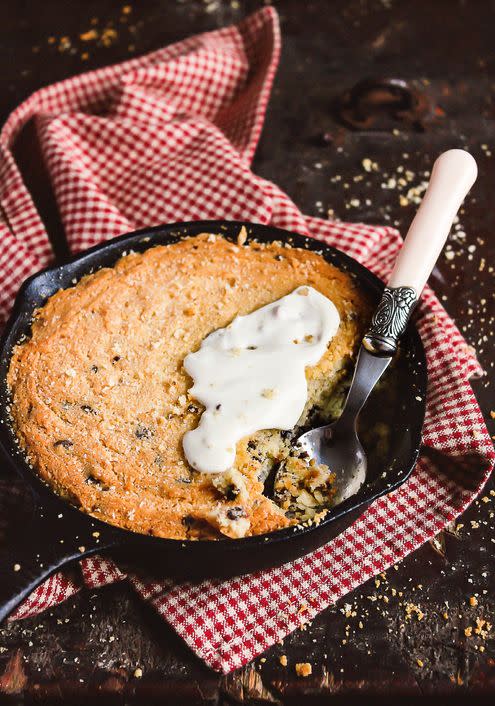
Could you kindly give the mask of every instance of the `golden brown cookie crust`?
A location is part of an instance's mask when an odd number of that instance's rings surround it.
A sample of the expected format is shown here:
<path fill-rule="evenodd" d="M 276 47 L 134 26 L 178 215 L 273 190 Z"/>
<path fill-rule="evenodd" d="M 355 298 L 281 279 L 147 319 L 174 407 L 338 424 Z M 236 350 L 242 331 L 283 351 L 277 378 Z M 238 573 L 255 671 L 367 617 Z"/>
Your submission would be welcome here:
<path fill-rule="evenodd" d="M 36 313 L 30 339 L 15 348 L 7 378 L 12 395 L 12 418 L 20 443 L 36 471 L 57 492 L 83 510 L 107 522 L 142 533 L 179 539 L 265 533 L 291 524 L 281 509 L 262 494 L 263 484 L 258 480 L 259 464 L 249 452 L 247 438 L 238 443 L 235 468 L 242 474 L 245 487 L 242 496 L 229 499 L 213 485 L 211 476 L 191 471 L 182 452 L 182 436 L 198 424 L 202 407 L 187 395 L 192 382 L 181 364 L 188 353 L 197 349 L 207 334 L 228 324 L 236 315 L 248 313 L 287 294 L 306 283 L 333 300 L 341 317 L 340 329 L 318 365 L 306 371 L 310 389 L 317 389 L 321 381 L 330 379 L 355 350 L 367 304 L 352 278 L 311 251 L 285 247 L 281 243 L 237 245 L 219 236 L 204 234 L 166 246 L 152 247 L 142 254 L 130 253 L 113 266 L 84 277 L 75 287 L 55 293 Z M 243 523 L 238 518 L 240 506 Z"/>

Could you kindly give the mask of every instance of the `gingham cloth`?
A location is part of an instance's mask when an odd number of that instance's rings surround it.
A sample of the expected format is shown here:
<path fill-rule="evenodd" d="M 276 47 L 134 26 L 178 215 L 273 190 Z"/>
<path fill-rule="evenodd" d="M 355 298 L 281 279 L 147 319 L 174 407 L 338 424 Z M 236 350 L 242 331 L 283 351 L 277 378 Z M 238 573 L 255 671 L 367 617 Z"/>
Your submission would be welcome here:
<path fill-rule="evenodd" d="M 0 313 L 4 321 L 21 280 L 51 262 L 52 251 L 47 234 L 13 159 L 11 148 L 22 126 L 33 117 L 71 250 L 78 251 L 123 233 L 154 224 L 196 219 L 237 219 L 268 223 L 318 238 L 347 252 L 385 279 L 400 245 L 400 235 L 391 228 L 326 221 L 304 216 L 278 187 L 252 173 L 250 163 L 258 140 L 280 50 L 279 26 L 275 10 L 266 8 L 234 27 L 202 34 L 140 58 L 72 78 L 36 92 L 11 115 L 0 134 Z M 423 442 L 453 456 L 477 455 L 478 461 L 465 484 L 462 474 L 448 477 L 426 461 L 420 461 L 410 479 L 397 491 L 374 502 L 361 518 L 336 539 L 311 554 L 276 569 L 232 579 L 182 583 L 150 581 L 136 573 L 123 573 L 112 561 L 97 557 L 81 560 L 81 573 L 56 574 L 26 600 L 13 619 L 31 616 L 70 597 L 84 585 L 91 589 L 126 578 L 212 669 L 227 672 L 241 666 L 370 577 L 392 565 L 440 531 L 469 505 L 485 482 L 494 464 L 493 448 L 468 379 L 480 371 L 474 355 L 430 289 L 425 291 L 419 311 L 419 329 L 428 354 L 429 390 Z M 7 503 L 10 495 L 5 491 L 0 496 Z"/>

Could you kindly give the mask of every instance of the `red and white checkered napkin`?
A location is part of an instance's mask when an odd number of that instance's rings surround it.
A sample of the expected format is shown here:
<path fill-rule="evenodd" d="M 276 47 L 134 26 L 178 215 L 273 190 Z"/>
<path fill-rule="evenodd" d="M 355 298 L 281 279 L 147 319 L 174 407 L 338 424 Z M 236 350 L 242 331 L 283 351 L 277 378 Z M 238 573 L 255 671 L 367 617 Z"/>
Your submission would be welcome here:
<path fill-rule="evenodd" d="M 344 250 L 384 278 L 388 274 L 401 240 L 394 229 L 306 218 L 277 186 L 254 175 L 250 168 L 279 56 L 280 40 L 276 11 L 268 7 L 236 26 L 196 36 L 146 56 L 76 77 L 36 92 L 11 115 L 0 135 L 0 273 L 0 308 L 4 319 L 22 279 L 49 263 L 52 253 L 47 234 L 13 160 L 10 148 L 25 121 L 34 118 L 71 250 L 78 251 L 96 243 L 145 226 L 191 219 L 239 219 L 271 224 L 313 236 Z M 69 597 L 83 585 L 94 588 L 125 577 L 211 668 L 227 672 L 246 663 L 301 624 L 300 604 L 307 604 L 306 621 L 355 587 L 419 547 L 463 511 L 481 489 L 494 463 L 493 449 L 468 380 L 479 368 L 474 356 L 430 289 L 425 291 L 420 309 L 419 327 L 427 352 L 429 376 L 428 407 L 423 441 L 452 456 L 478 455 L 479 461 L 468 479 L 445 474 L 422 460 L 409 480 L 397 491 L 376 501 L 343 535 L 313 553 L 280 568 L 228 580 L 210 580 L 197 583 L 151 582 L 139 574 L 124 575 L 111 561 L 96 557 L 81 561 L 82 580 L 59 573 L 47 581 L 17 610 L 16 619 L 34 614 Z"/>

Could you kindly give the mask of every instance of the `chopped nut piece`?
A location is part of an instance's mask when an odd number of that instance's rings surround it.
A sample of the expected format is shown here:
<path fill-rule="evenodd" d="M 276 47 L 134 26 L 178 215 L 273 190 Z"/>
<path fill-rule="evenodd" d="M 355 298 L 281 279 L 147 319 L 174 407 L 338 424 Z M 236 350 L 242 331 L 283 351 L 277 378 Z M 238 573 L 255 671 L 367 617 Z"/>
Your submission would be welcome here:
<path fill-rule="evenodd" d="M 475 596 L 471 596 L 469 599 L 469 604 L 474 607 L 478 605 L 478 601 L 476 597 Z"/>
<path fill-rule="evenodd" d="M 136 669 L 134 672 L 134 677 L 137 678 L 141 678 L 143 675 L 143 670 L 140 668 L 136 668 Z"/>
<path fill-rule="evenodd" d="M 287 657 L 286 655 L 282 655 L 279 657 L 279 661 L 281 665 L 285 667 L 288 663 Z"/>

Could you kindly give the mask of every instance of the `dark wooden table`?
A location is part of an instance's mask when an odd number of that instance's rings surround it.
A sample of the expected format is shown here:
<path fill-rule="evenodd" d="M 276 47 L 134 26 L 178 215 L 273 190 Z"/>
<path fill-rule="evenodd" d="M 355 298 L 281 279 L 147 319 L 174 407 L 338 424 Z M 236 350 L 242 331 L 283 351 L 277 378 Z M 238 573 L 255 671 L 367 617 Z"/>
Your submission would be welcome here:
<path fill-rule="evenodd" d="M 415 210 L 415 196 L 437 154 L 448 147 L 467 147 L 477 158 L 481 175 L 461 213 L 457 230 L 430 281 L 477 353 L 488 374 L 472 383 L 494 435 L 493 352 L 495 221 L 495 58 L 493 47 L 495 4 L 489 1 L 432 0 L 282 0 L 276 4 L 282 19 L 283 53 L 254 170 L 282 186 L 305 212 L 325 217 L 328 211 L 343 219 L 395 224 L 404 232 Z M 368 703 L 373 697 L 385 704 L 436 700 L 447 695 L 451 703 L 488 702 L 495 697 L 495 628 L 485 636 L 466 635 L 479 617 L 495 624 L 495 499 L 492 481 L 482 496 L 452 528 L 376 580 L 372 580 L 252 664 L 225 678 L 206 669 L 162 622 L 122 584 L 96 593 L 84 592 L 51 612 L 0 629 L 0 698 L 13 703 L 266 704 Z M 258 0 L 155 0 L 125 4 L 106 0 L 77 3 L 29 1 L 3 7 L 0 29 L 1 119 L 36 88 L 78 72 L 152 50 L 196 32 L 234 22 L 263 3 Z M 55 242 L 61 243 L 60 222 L 40 175 L 39 157 L 26 136 L 20 143 L 18 158 Z M 404 80 L 405 86 L 365 86 L 347 109 L 338 98 L 366 77 Z M 300 661 L 311 661 L 314 673 L 307 679 L 297 678 L 292 665 Z M 110 28 L 99 42 L 80 39 L 91 28 Z M 367 158 L 378 165 L 368 173 L 362 163 Z M 281 654 L 288 656 L 289 668 L 279 664 Z M 422 613 L 408 611 L 407 604 L 418 605 Z"/>

